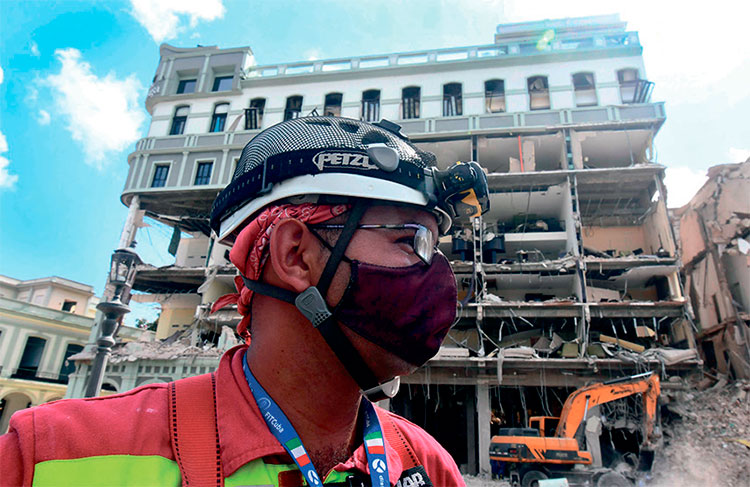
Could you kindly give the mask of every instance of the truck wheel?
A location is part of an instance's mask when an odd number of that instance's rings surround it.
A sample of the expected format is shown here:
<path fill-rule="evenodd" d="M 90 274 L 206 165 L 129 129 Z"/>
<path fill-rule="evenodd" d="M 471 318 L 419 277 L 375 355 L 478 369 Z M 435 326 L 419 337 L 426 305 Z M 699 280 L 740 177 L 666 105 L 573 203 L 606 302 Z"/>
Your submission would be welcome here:
<path fill-rule="evenodd" d="M 528 470 L 523 476 L 521 483 L 522 487 L 539 487 L 539 480 L 545 480 L 549 478 L 544 472 L 537 470 Z"/>
<path fill-rule="evenodd" d="M 618 473 L 613 471 L 605 473 L 598 478 L 595 483 L 596 487 L 633 487 L 633 483 L 625 477 Z"/>

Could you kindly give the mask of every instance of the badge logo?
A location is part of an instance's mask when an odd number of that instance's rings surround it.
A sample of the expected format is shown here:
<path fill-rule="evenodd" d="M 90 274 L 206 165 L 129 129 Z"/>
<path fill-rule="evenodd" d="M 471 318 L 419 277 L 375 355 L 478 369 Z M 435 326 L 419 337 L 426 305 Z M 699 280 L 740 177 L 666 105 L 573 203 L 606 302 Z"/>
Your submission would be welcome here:
<path fill-rule="evenodd" d="M 308 470 L 307 476 L 308 480 L 311 485 L 318 485 L 320 484 L 320 480 L 317 474 L 314 470 L 310 470 L 309 472 Z"/>
<path fill-rule="evenodd" d="M 378 458 L 373 461 L 373 467 L 377 473 L 384 473 L 386 469 L 386 465 L 384 461 Z"/>
<path fill-rule="evenodd" d="M 379 168 L 375 164 L 371 163 L 369 157 L 364 154 L 340 152 L 329 152 L 323 151 L 316 154 L 313 158 L 313 162 L 320 171 L 323 171 L 324 167 L 348 167 L 365 170 L 373 170 Z"/>
<path fill-rule="evenodd" d="M 268 409 L 269 408 L 271 403 L 269 399 L 264 397 L 261 397 L 257 402 L 259 409 L 264 410 Z"/>

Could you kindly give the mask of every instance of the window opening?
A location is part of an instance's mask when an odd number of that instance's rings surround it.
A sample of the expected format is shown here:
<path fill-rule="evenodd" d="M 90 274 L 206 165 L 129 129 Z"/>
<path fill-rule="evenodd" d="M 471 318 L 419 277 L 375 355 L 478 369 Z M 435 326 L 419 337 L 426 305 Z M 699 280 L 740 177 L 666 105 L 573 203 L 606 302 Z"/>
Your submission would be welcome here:
<path fill-rule="evenodd" d="M 494 79 L 492 80 L 485 81 L 485 108 L 487 113 L 500 113 L 506 111 L 504 85 L 504 81 L 502 80 Z"/>
<path fill-rule="evenodd" d="M 68 300 L 64 300 L 63 304 L 62 305 L 62 311 L 71 312 L 69 313 L 74 313 L 76 308 L 77 302 L 75 301 Z"/>
<path fill-rule="evenodd" d="M 573 74 L 572 79 L 573 82 L 576 106 L 593 106 L 597 105 L 594 78 L 593 73 L 587 72 L 584 72 Z"/>
<path fill-rule="evenodd" d="M 213 162 L 199 162 L 197 170 L 194 185 L 208 185 L 210 182 Z"/>
<path fill-rule="evenodd" d="M 624 104 L 648 103 L 655 83 L 639 78 L 638 70 L 633 68 L 628 68 L 617 71 L 618 82 L 620 86 L 621 99 Z"/>
<path fill-rule="evenodd" d="M 194 93 L 196 89 L 197 81 L 196 79 L 185 79 L 179 81 L 177 89 L 177 94 L 187 94 Z"/>
<path fill-rule="evenodd" d="M 550 101 L 548 81 L 547 76 L 534 76 L 528 78 L 527 82 L 530 100 L 530 109 L 535 110 L 550 109 Z"/>
<path fill-rule="evenodd" d="M 459 83 L 450 83 L 443 86 L 443 116 L 453 116 L 462 115 L 462 85 Z"/>
<path fill-rule="evenodd" d="M 402 90 L 402 119 L 416 119 L 420 118 L 420 105 L 421 91 L 420 87 L 407 87 Z"/>
<path fill-rule="evenodd" d="M 303 97 L 298 95 L 294 95 L 287 98 L 284 116 L 285 121 L 294 119 L 299 118 L 301 114 Z"/>
<path fill-rule="evenodd" d="M 151 187 L 165 187 L 169 170 L 169 165 L 156 165 L 152 181 Z"/>
<path fill-rule="evenodd" d="M 75 363 L 67 360 L 74 355 L 81 352 L 84 348 L 80 345 L 74 344 L 68 344 L 65 353 L 59 374 L 58 380 L 63 383 L 67 382 L 69 375 L 75 371 Z"/>
<path fill-rule="evenodd" d="M 233 76 L 220 76 L 215 78 L 213 84 L 212 91 L 216 92 L 219 91 L 228 91 L 232 89 Z"/>
<path fill-rule="evenodd" d="M 172 135 L 179 135 L 183 134 L 189 110 L 189 106 L 181 106 L 176 108 L 169 134 Z"/>
<path fill-rule="evenodd" d="M 342 103 L 343 95 L 340 93 L 330 93 L 325 95 L 324 106 L 324 110 L 323 112 L 324 116 L 341 116 Z"/>
<path fill-rule="evenodd" d="M 363 121 L 374 122 L 379 120 L 380 100 L 380 90 L 368 90 L 363 92 L 362 99 L 362 106 L 361 117 Z"/>
<path fill-rule="evenodd" d="M 37 337 L 28 337 L 20 363 L 16 372 L 15 377 L 24 378 L 33 378 L 36 376 L 41 360 L 46 343 L 45 339 Z"/>
<path fill-rule="evenodd" d="M 214 111 L 213 116 L 211 121 L 210 132 L 221 132 L 225 129 L 226 120 L 229 109 L 229 103 L 221 103 L 216 105 Z"/>
<path fill-rule="evenodd" d="M 266 100 L 265 98 L 256 98 L 251 100 L 249 108 L 245 109 L 245 130 L 256 130 L 261 128 Z"/>

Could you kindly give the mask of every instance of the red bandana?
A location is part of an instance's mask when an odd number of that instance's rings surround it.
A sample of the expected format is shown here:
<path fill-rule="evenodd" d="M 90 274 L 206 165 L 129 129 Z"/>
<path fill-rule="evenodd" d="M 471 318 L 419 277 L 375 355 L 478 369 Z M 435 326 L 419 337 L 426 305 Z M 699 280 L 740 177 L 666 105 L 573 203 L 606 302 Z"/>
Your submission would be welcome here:
<path fill-rule="evenodd" d="M 244 276 L 251 280 L 258 280 L 267 257 L 266 249 L 273 229 L 276 223 L 284 219 L 293 218 L 305 223 L 315 224 L 322 223 L 344 213 L 349 209 L 349 205 L 319 205 L 307 203 L 299 205 L 285 204 L 266 208 L 262 213 L 245 227 L 238 236 L 230 252 L 230 260 Z M 228 305 L 237 303 L 238 311 L 243 317 L 237 327 L 237 332 L 249 343 L 249 333 L 247 329 L 251 319 L 251 304 L 253 293 L 250 289 L 246 288 L 241 277 L 237 275 L 234 280 L 238 293 L 227 294 L 215 301 L 211 309 L 212 313 Z"/>

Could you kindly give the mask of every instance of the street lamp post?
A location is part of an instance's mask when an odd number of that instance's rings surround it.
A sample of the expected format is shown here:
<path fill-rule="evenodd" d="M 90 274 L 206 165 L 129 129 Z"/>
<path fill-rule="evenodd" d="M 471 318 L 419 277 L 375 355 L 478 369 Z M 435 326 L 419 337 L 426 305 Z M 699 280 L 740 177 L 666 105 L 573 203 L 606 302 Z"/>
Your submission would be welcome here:
<path fill-rule="evenodd" d="M 114 286 L 114 293 L 111 300 L 102 302 L 97 305 L 97 309 L 103 313 L 104 317 L 101 323 L 101 333 L 97 341 L 97 351 L 84 395 L 84 397 L 97 397 L 101 388 L 107 363 L 112 351 L 112 346 L 116 343 L 115 339 L 121 317 L 131 311 L 127 304 L 130 299 L 130 292 L 136 275 L 136 267 L 141 261 L 136 252 L 131 248 L 122 248 L 114 251 L 111 261 L 108 283 Z"/>

